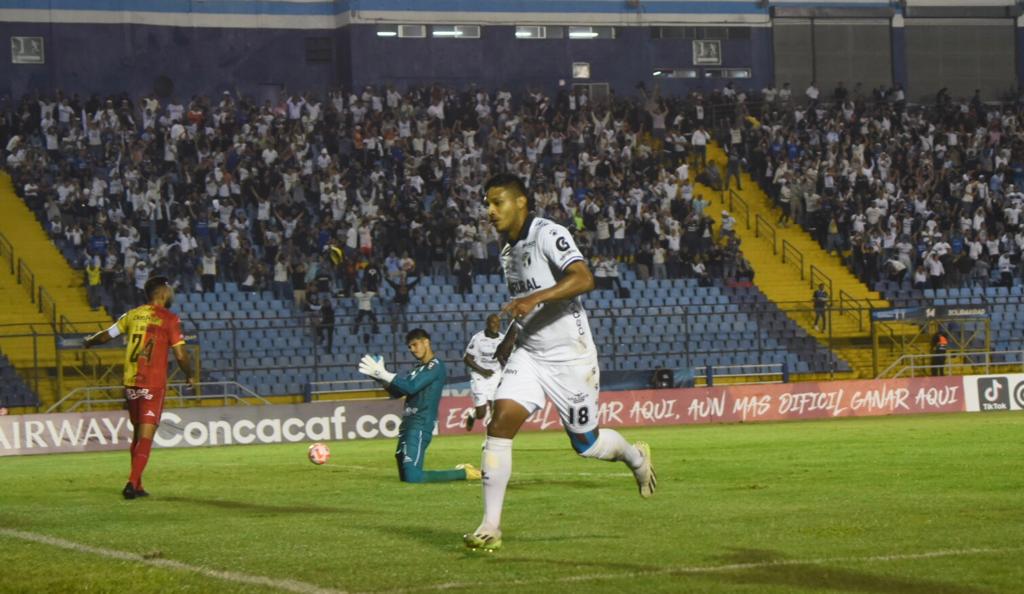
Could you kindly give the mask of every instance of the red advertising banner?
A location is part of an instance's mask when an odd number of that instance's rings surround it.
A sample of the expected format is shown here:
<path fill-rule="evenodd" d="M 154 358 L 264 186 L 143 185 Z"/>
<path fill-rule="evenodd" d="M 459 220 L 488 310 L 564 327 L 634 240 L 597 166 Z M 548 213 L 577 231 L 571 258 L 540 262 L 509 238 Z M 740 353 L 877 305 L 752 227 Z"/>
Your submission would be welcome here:
<path fill-rule="evenodd" d="M 769 421 L 950 412 L 965 412 L 964 377 L 938 377 L 879 380 L 864 380 L 783 384 L 726 386 L 706 388 L 645 390 L 601 393 L 598 417 L 601 425 L 609 427 Z M 473 405 L 468 398 L 442 398 L 438 430 L 442 435 L 462 432 L 462 414 Z M 524 428 L 528 430 L 561 429 L 561 423 L 554 407 L 548 402 L 544 409 L 531 416 Z"/>

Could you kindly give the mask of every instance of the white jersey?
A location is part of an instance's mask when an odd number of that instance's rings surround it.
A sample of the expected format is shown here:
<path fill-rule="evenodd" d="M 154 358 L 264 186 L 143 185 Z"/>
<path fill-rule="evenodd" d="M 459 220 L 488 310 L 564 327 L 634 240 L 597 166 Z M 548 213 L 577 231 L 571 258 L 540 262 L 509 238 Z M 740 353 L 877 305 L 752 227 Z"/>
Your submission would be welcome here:
<path fill-rule="evenodd" d="M 501 260 L 511 298 L 520 298 L 555 285 L 569 265 L 577 261 L 585 261 L 567 229 L 549 220 L 531 217 L 526 220 L 526 235 L 503 246 Z M 521 319 L 522 325 L 516 346 L 529 352 L 539 360 L 549 363 L 562 363 L 596 359 L 597 354 L 585 310 L 578 296 L 573 299 L 542 304 Z"/>
<path fill-rule="evenodd" d="M 499 333 L 495 338 L 488 337 L 485 331 L 480 331 L 473 336 L 466 348 L 464 355 L 471 355 L 478 366 L 496 372 L 496 376 L 500 374 L 501 366 L 495 357 L 496 349 L 503 339 L 505 335 Z M 472 376 L 478 375 L 475 371 L 471 371 Z"/>

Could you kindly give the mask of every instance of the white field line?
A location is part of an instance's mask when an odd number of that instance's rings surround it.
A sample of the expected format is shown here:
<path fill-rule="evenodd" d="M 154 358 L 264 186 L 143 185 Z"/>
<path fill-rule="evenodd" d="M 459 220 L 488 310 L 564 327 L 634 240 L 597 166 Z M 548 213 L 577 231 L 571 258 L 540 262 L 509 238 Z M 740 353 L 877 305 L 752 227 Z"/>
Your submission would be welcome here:
<path fill-rule="evenodd" d="M 230 571 L 219 570 L 188 564 L 170 559 L 150 558 L 139 554 L 88 545 L 46 535 L 0 527 L 0 536 L 51 546 L 82 553 L 86 553 L 113 559 L 137 563 L 165 569 L 177 570 L 215 579 L 251 586 L 260 586 L 300 594 L 346 594 L 342 591 L 326 588 L 313 584 L 295 580 L 273 578 Z"/>
<path fill-rule="evenodd" d="M 804 565 L 819 565 L 861 563 L 880 563 L 911 560 L 1018 552 L 1021 548 L 992 549 L 973 548 L 932 551 L 928 552 L 855 557 L 840 557 L 805 559 L 793 559 L 721 565 L 695 566 L 676 566 L 644 571 L 580 575 L 534 580 L 515 580 L 502 582 L 502 587 L 582 582 L 653 576 L 741 571 L 751 569 Z M 296 580 L 272 578 L 230 571 L 218 570 L 168 559 L 148 558 L 139 554 L 88 545 L 41 534 L 5 528 L 0 528 L 0 535 L 11 538 L 124 561 L 130 561 L 156 567 L 181 571 L 240 584 L 266 587 L 299 594 L 347 594 L 342 591 Z M 480 586 L 479 582 L 451 582 L 418 587 L 383 591 L 389 594 L 396 594 L 400 592 L 435 591 L 475 588 Z"/>
<path fill-rule="evenodd" d="M 912 553 L 854 557 L 841 557 L 781 560 L 720 565 L 694 566 L 675 566 L 652 570 L 614 573 L 601 573 L 532 580 L 514 580 L 501 582 L 503 588 L 511 587 L 563 583 L 573 583 L 671 575 L 718 573 L 777 567 L 805 565 L 822 565 L 860 563 L 884 563 L 901 561 L 1000 553 L 1017 552 L 1021 548 L 995 549 L 971 548 Z M 403 592 L 440 591 L 475 588 L 480 586 L 480 582 L 450 582 L 411 588 L 382 591 L 387 594 L 395 594 Z M 501 551 L 493 554 L 495 559 L 500 559 Z"/>

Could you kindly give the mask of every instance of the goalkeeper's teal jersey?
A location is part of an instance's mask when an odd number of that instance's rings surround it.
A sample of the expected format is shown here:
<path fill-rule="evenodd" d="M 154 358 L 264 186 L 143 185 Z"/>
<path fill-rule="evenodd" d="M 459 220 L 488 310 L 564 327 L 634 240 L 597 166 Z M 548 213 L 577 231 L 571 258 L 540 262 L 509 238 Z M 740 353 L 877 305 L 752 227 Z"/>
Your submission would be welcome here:
<path fill-rule="evenodd" d="M 446 368 L 443 362 L 435 358 L 426 363 L 418 365 L 408 372 L 399 375 L 388 385 L 388 392 L 394 397 L 405 396 L 406 400 L 401 430 L 417 429 L 430 433 L 434 430 L 438 415 L 439 403 L 446 378 Z"/>

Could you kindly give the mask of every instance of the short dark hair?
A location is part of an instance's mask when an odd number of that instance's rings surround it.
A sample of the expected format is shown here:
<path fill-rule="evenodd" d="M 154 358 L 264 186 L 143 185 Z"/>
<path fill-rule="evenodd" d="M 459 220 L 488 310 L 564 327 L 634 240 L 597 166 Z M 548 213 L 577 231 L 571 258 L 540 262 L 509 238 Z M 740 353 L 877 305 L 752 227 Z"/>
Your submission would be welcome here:
<path fill-rule="evenodd" d="M 156 290 L 162 287 L 170 285 L 169 280 L 166 276 L 153 276 L 147 280 L 144 286 L 144 290 L 147 300 L 151 300 L 155 294 Z"/>
<path fill-rule="evenodd" d="M 522 195 L 527 199 L 527 208 L 531 213 L 535 207 L 535 200 L 523 181 L 519 176 L 509 173 L 500 173 L 494 175 L 487 180 L 484 187 L 485 194 L 491 189 L 496 187 L 509 188 Z"/>
<path fill-rule="evenodd" d="M 421 328 L 415 328 L 406 333 L 406 344 L 414 340 L 424 338 L 430 340 L 430 336 L 428 332 Z"/>

